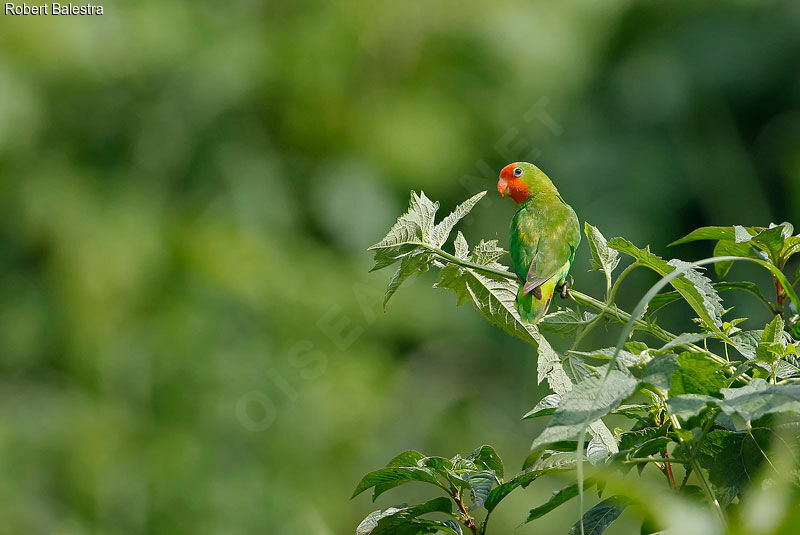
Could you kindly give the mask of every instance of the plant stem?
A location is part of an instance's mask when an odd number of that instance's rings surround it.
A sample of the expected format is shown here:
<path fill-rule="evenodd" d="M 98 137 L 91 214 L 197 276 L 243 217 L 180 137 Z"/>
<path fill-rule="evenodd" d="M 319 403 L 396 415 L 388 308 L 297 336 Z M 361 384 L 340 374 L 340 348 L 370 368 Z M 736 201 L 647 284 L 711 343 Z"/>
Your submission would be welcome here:
<path fill-rule="evenodd" d="M 607 297 L 607 303 L 613 303 L 615 299 L 616 295 L 621 283 L 632 270 L 641 265 L 635 262 L 625 268 L 621 273 L 615 282 L 613 287 L 610 293 Z"/>
<path fill-rule="evenodd" d="M 467 520 L 463 523 L 471 530 L 474 535 L 478 535 L 478 531 L 473 519 L 469 514 L 461 499 L 460 494 L 456 491 L 454 498 L 460 510 Z"/>
<path fill-rule="evenodd" d="M 780 315 L 783 319 L 784 312 L 784 308 L 785 292 L 781 283 L 777 278 L 773 278 L 776 290 L 776 294 L 778 310 L 777 315 Z"/>
<path fill-rule="evenodd" d="M 669 459 L 668 450 L 665 448 L 664 453 L 666 467 L 668 474 L 668 478 L 673 489 L 677 488 L 676 487 L 675 479 L 673 473 L 671 466 L 671 462 Z M 671 461 L 674 462 L 676 461 Z"/>
<path fill-rule="evenodd" d="M 700 480 L 705 492 L 712 504 L 714 509 L 718 516 L 724 532 L 727 532 L 727 522 L 723 511 L 718 501 L 714 495 L 709 482 L 706 477 L 702 472 L 696 458 L 695 454 L 707 432 L 710 428 L 707 423 L 703 433 L 696 446 L 690 454 L 690 465 Z M 670 419 L 674 428 L 677 430 L 681 429 L 680 423 L 675 415 L 670 414 Z M 680 433 L 678 433 L 678 438 L 681 444 L 687 452 L 690 450 Z M 713 425 L 714 418 L 709 418 Z"/>
<path fill-rule="evenodd" d="M 623 463 L 632 464 L 636 464 L 644 462 L 676 463 L 679 464 L 690 464 L 690 461 L 685 459 L 665 457 L 661 458 L 653 457 L 646 457 L 644 458 L 631 458 L 623 461 Z"/>
<path fill-rule="evenodd" d="M 448 262 L 468 268 L 502 277 L 509 280 L 518 281 L 517 275 L 509 271 L 479 265 L 465 259 L 459 258 L 439 248 L 420 242 L 413 243 L 429 250 Z M 623 323 L 631 319 L 631 315 L 621 310 L 613 303 L 607 304 L 592 297 L 569 288 L 568 293 L 576 303 L 596 309 L 604 315 L 611 317 Z M 658 326 L 637 318 L 634 324 L 636 328 L 650 334 L 668 343 L 678 337 Z M 729 365 L 728 361 L 713 353 L 694 344 L 681 344 L 681 346 L 691 351 L 704 354 L 721 365 Z M 638 264 L 634 263 L 627 267 L 617 280 L 617 283 Z M 612 287 L 612 297 L 616 290 Z"/>

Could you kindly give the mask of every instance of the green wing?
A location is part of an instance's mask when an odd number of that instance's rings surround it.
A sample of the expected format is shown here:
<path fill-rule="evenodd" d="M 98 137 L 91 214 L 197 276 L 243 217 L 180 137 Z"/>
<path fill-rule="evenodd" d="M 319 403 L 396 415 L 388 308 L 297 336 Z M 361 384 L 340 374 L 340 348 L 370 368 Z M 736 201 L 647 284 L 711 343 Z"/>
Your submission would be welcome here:
<path fill-rule="evenodd" d="M 577 217 L 572 208 L 563 201 L 559 195 L 537 198 L 523 204 L 514 216 L 511 231 L 511 252 L 514 269 L 520 279 L 524 281 L 523 294 L 532 293 L 541 300 L 539 287 L 563 269 L 565 262 L 571 265 L 577 247 L 580 241 L 580 229 Z M 566 278 L 568 271 L 559 278 Z"/>

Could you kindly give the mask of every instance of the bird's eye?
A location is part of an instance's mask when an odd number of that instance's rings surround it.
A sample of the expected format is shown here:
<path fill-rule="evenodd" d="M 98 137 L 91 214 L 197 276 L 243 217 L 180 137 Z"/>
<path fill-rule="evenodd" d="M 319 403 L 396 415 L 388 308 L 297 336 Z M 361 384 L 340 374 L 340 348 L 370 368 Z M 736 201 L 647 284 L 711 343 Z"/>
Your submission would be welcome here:
<path fill-rule="evenodd" d="M 514 177 L 519 177 L 522 175 L 523 171 L 521 168 L 515 168 L 513 172 Z"/>

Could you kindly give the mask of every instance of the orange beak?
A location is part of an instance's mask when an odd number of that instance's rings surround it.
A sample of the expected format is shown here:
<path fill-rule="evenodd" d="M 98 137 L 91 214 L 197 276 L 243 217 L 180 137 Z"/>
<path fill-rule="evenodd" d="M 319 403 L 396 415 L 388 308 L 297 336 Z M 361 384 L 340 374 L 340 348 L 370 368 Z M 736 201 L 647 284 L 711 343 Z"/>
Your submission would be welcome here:
<path fill-rule="evenodd" d="M 497 188 L 498 191 L 502 197 L 505 197 L 509 192 L 509 185 L 507 181 L 505 179 L 501 177 L 498 181 Z"/>

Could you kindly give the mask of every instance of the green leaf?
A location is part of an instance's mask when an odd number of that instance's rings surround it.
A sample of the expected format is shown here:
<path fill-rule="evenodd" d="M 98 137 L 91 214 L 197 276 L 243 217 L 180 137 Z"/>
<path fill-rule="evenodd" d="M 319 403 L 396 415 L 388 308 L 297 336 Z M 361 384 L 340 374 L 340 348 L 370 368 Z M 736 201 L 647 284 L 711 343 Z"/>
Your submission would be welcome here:
<path fill-rule="evenodd" d="M 494 471 L 490 470 L 485 470 L 473 473 L 468 476 L 467 480 L 471 489 L 474 506 L 473 508 L 478 508 L 483 506 L 496 480 Z"/>
<path fill-rule="evenodd" d="M 678 346 L 686 344 L 690 344 L 705 340 L 705 339 L 714 335 L 710 333 L 682 333 L 672 340 L 663 345 L 657 352 L 663 352 Z"/>
<path fill-rule="evenodd" d="M 508 481 L 497 486 L 490 492 L 483 505 L 490 513 L 510 492 L 519 487 L 525 487 L 539 477 L 545 474 L 567 470 L 573 468 L 575 461 L 575 453 L 574 452 L 564 452 L 564 455 L 571 457 L 571 463 L 567 460 L 560 457 L 542 463 L 526 470 L 517 475 Z M 552 454 L 548 459 L 553 458 Z"/>
<path fill-rule="evenodd" d="M 720 331 L 722 324 L 721 316 L 723 311 L 721 300 L 711 284 L 710 280 L 694 269 L 690 269 L 684 274 L 671 280 L 670 284 L 676 289 L 698 315 L 709 330 Z M 666 276 L 677 268 L 684 268 L 686 263 L 679 260 L 672 260 L 668 262 L 650 252 L 649 248 L 641 249 L 635 246 L 630 242 L 622 238 L 614 238 L 608 241 L 609 246 L 633 257 L 641 264 L 657 272 L 662 276 Z"/>
<path fill-rule="evenodd" d="M 397 221 L 383 239 L 368 249 L 375 251 L 375 265 L 371 270 L 377 270 L 392 264 L 416 249 L 420 243 L 424 243 L 430 240 L 434 225 L 434 219 L 439 203 L 434 203 L 422 192 L 418 195 L 412 191 L 407 212 L 399 217 Z"/>
<path fill-rule="evenodd" d="M 549 444 L 545 447 L 538 448 L 531 451 L 524 461 L 522 469 L 524 471 L 532 467 L 539 467 L 538 461 L 540 460 L 540 457 L 551 456 L 555 452 L 569 452 L 575 461 L 575 453 L 578 446 L 577 441 L 571 440 L 573 441 L 561 441 Z M 549 466 L 553 463 L 546 463 L 545 466 Z"/>
<path fill-rule="evenodd" d="M 465 216 L 486 193 L 482 192 L 472 197 L 458 206 L 455 210 L 438 224 L 434 224 L 439 202 L 433 203 L 422 191 L 419 195 L 412 191 L 407 212 L 401 215 L 384 238 L 369 248 L 375 255 L 375 264 L 371 271 L 385 268 L 411 255 L 421 255 L 426 252 L 421 248 L 425 246 L 439 248 L 444 244 L 456 223 Z M 391 290 L 387 291 L 386 301 L 401 283 L 418 270 L 420 264 L 416 262 L 401 267 L 393 279 L 394 285 L 390 284 Z M 457 238 L 456 255 L 462 253 L 467 241 L 461 236 Z M 429 255 L 420 258 L 430 261 Z"/>
<path fill-rule="evenodd" d="M 763 362 L 772 362 L 782 357 L 786 342 L 784 336 L 784 323 L 783 319 L 780 315 L 776 315 L 772 321 L 766 325 L 756 349 L 756 360 Z"/>
<path fill-rule="evenodd" d="M 765 298 L 756 284 L 751 282 L 730 282 L 724 281 L 711 284 L 716 292 L 735 290 L 744 291 L 753 295 L 756 297 L 771 310 L 775 307 L 769 300 Z M 651 315 L 661 308 L 681 299 L 681 295 L 676 291 L 672 291 L 658 294 L 650 301 L 646 314 Z M 716 262 L 714 267 L 719 266 L 724 262 Z M 746 255 L 737 255 L 740 256 L 748 256 Z M 730 264 L 734 263 L 731 260 Z"/>
<path fill-rule="evenodd" d="M 617 355 L 617 362 L 627 367 L 636 367 L 644 365 L 647 360 L 647 356 L 633 353 L 626 350 L 620 350 Z M 600 360 L 612 360 L 616 348 L 610 347 L 608 348 L 603 348 L 585 352 L 579 351 L 568 351 L 568 354 L 580 356 L 586 358 L 592 358 Z"/>
<path fill-rule="evenodd" d="M 544 337 L 537 333 L 539 338 L 537 369 L 539 384 L 546 378 L 551 389 L 557 394 L 562 396 L 572 389 L 572 383 L 563 366 L 560 358 Z M 617 449 L 615 438 L 602 421 L 595 421 L 589 427 L 589 432 L 600 440 L 609 452 L 615 453 Z"/>
<path fill-rule="evenodd" d="M 410 467 L 390 466 L 371 472 L 363 477 L 357 486 L 351 498 L 355 497 L 364 491 L 375 486 L 375 491 L 373 494 L 373 501 L 384 491 L 399 485 L 413 481 L 421 481 L 439 486 L 439 483 L 432 471 L 428 468 L 418 467 Z"/>
<path fill-rule="evenodd" d="M 406 467 L 417 468 L 419 461 L 426 457 L 422 454 L 413 450 L 408 450 L 398 455 L 387 463 L 386 467 Z M 406 482 L 408 482 L 402 479 L 395 479 L 375 484 L 374 495 L 377 496 L 389 490 Z"/>
<path fill-rule="evenodd" d="M 459 534 L 446 523 L 427 520 L 417 520 L 419 516 L 434 512 L 452 514 L 452 503 L 449 498 L 439 497 L 419 505 L 411 506 L 404 504 L 376 511 L 367 516 L 359 525 L 356 530 L 356 535 L 413 535 L 435 533 L 440 530 L 446 533 Z"/>
<path fill-rule="evenodd" d="M 554 442 L 571 439 L 577 436 L 585 429 L 587 422 L 593 422 L 608 414 L 617 407 L 636 390 L 638 383 L 636 379 L 621 371 L 611 370 L 606 378 L 589 378 L 578 384 L 568 393 L 564 396 L 561 404 L 554 414 L 548 425 L 532 444 L 532 449 Z"/>
<path fill-rule="evenodd" d="M 634 404 L 630 405 L 622 405 L 613 411 L 611 413 L 620 415 L 643 422 L 647 422 L 651 421 L 650 414 L 653 408 L 651 405 L 639 404 Z"/>
<path fill-rule="evenodd" d="M 508 271 L 506 267 L 496 261 L 508 252 L 498 246 L 498 240 L 490 240 L 488 241 L 482 240 L 474 247 L 470 258 L 472 262 L 479 265 Z"/>
<path fill-rule="evenodd" d="M 733 227 L 710 226 L 698 228 L 682 238 L 669 244 L 669 246 L 673 246 L 690 242 L 702 240 L 735 240 L 735 232 Z"/>
<path fill-rule="evenodd" d="M 670 396 L 675 396 L 683 394 L 718 395 L 721 389 L 725 387 L 727 383 L 724 373 L 719 369 L 719 365 L 705 355 L 699 353 L 683 352 L 676 358 L 680 368 L 672 374 L 671 379 Z"/>
<path fill-rule="evenodd" d="M 709 405 L 719 407 L 726 414 L 730 416 L 740 418 L 742 422 L 754 421 L 765 415 L 800 411 L 800 384 L 772 385 L 760 378 L 755 378 L 747 385 L 737 388 L 724 388 L 720 390 L 725 398 L 721 400 L 709 396 L 697 395 L 684 395 L 676 396 L 667 400 L 669 411 L 684 420 L 700 414 Z"/>
<path fill-rule="evenodd" d="M 765 458 L 765 452 L 769 451 L 770 444 L 773 432 L 765 428 L 755 428 L 748 432 L 735 432 L 719 429 L 714 430 L 708 433 L 697 454 L 700 466 L 708 470 L 709 478 L 717 498 L 723 507 L 739 494 L 750 481 L 752 477 L 757 476 Z"/>
<path fill-rule="evenodd" d="M 730 415 L 739 415 L 746 421 L 753 421 L 767 414 L 782 413 L 800 411 L 800 384 L 772 385 L 759 378 L 752 380 L 749 384 L 739 388 L 728 388 L 720 390 L 724 396 L 724 402 L 717 402 L 723 411 Z"/>
<path fill-rule="evenodd" d="M 439 278 L 434 286 L 455 291 L 460 305 L 467 301 L 471 302 L 481 315 L 493 324 L 501 328 L 508 333 L 536 345 L 541 336 L 535 326 L 523 321 L 517 312 L 515 303 L 518 286 L 502 276 L 477 271 L 470 268 L 461 267 L 454 264 L 449 264 L 440 271 Z"/>
<path fill-rule="evenodd" d="M 672 354 L 663 354 L 655 357 L 649 362 L 645 366 L 643 370 L 642 381 L 659 389 L 663 392 L 669 391 L 672 381 L 672 376 L 680 367 L 676 355 Z"/>
<path fill-rule="evenodd" d="M 476 204 L 486 195 L 487 191 L 482 191 L 457 206 L 455 210 L 435 226 L 432 231 L 430 241 L 435 247 L 441 247 L 447 240 L 453 228 L 463 217 L 467 215 Z"/>
<path fill-rule="evenodd" d="M 420 275 L 428 270 L 431 259 L 430 253 L 416 251 L 402 258 L 400 266 L 391 278 L 384 295 L 383 306 L 385 310 L 389 300 L 399 287 L 404 282 L 413 275 Z"/>
<path fill-rule="evenodd" d="M 697 416 L 704 411 L 709 403 L 713 403 L 718 400 L 709 396 L 693 394 L 685 394 L 669 398 L 667 402 L 669 413 L 674 415 L 684 421 L 686 421 L 693 417 Z"/>
<path fill-rule="evenodd" d="M 530 411 L 523 416 L 522 420 L 530 419 L 553 414 L 556 410 L 561 400 L 561 396 L 557 394 L 551 394 L 546 396 Z"/>
<path fill-rule="evenodd" d="M 540 518 L 551 511 L 575 497 L 579 494 L 578 483 L 574 483 L 554 493 L 548 501 L 541 505 L 530 510 L 529 514 L 525 522 L 527 523 Z M 596 481 L 591 478 L 584 480 L 584 491 L 595 485 Z"/>
<path fill-rule="evenodd" d="M 538 324 L 539 328 L 544 331 L 555 333 L 567 337 L 574 336 L 579 329 L 584 327 L 596 319 L 599 315 L 586 312 L 582 316 L 573 309 L 561 309 L 546 315 Z"/>
<path fill-rule="evenodd" d="M 603 271 L 609 284 L 610 284 L 612 273 L 619 263 L 619 256 L 617 251 L 609 248 L 606 238 L 602 234 L 597 228 L 585 222 L 584 227 L 584 232 L 589 243 L 591 254 L 591 263 L 592 269 L 599 271 Z"/>
<path fill-rule="evenodd" d="M 780 267 L 783 267 L 782 253 L 784 249 L 785 239 L 790 236 L 793 229 L 790 223 L 783 223 L 779 225 L 770 224 L 770 228 L 763 230 L 756 235 L 750 238 L 749 242 L 766 253 L 773 264 Z"/>
<path fill-rule="evenodd" d="M 461 231 L 458 231 L 456 238 L 454 241 L 454 255 L 458 258 L 464 260 L 468 259 L 469 248 L 466 240 Z"/>
<path fill-rule="evenodd" d="M 602 501 L 593 507 L 583 515 L 583 533 L 581 530 L 581 521 L 577 522 L 571 529 L 569 535 L 578 535 L 582 533 L 585 535 L 600 535 L 608 528 L 611 523 L 617 519 L 630 502 L 629 499 L 623 496 L 613 496 Z"/>
<path fill-rule="evenodd" d="M 658 427 L 650 427 L 633 431 L 624 432 L 620 436 L 620 440 L 619 444 L 621 456 L 624 451 L 633 451 L 654 438 L 665 437 L 668 431 L 668 425 Z"/>
<path fill-rule="evenodd" d="M 468 457 L 468 459 L 473 461 L 480 466 L 490 470 L 494 471 L 499 478 L 504 478 L 504 469 L 502 461 L 500 457 L 492 446 L 487 445 L 483 445 L 471 453 Z"/>
<path fill-rule="evenodd" d="M 747 243 L 738 243 L 733 240 L 721 240 L 716 245 L 713 252 L 713 256 L 735 256 L 755 258 L 759 257 L 754 250 L 751 244 Z M 714 264 L 716 274 L 719 279 L 724 279 L 730 270 L 734 262 L 732 261 L 722 261 Z"/>

